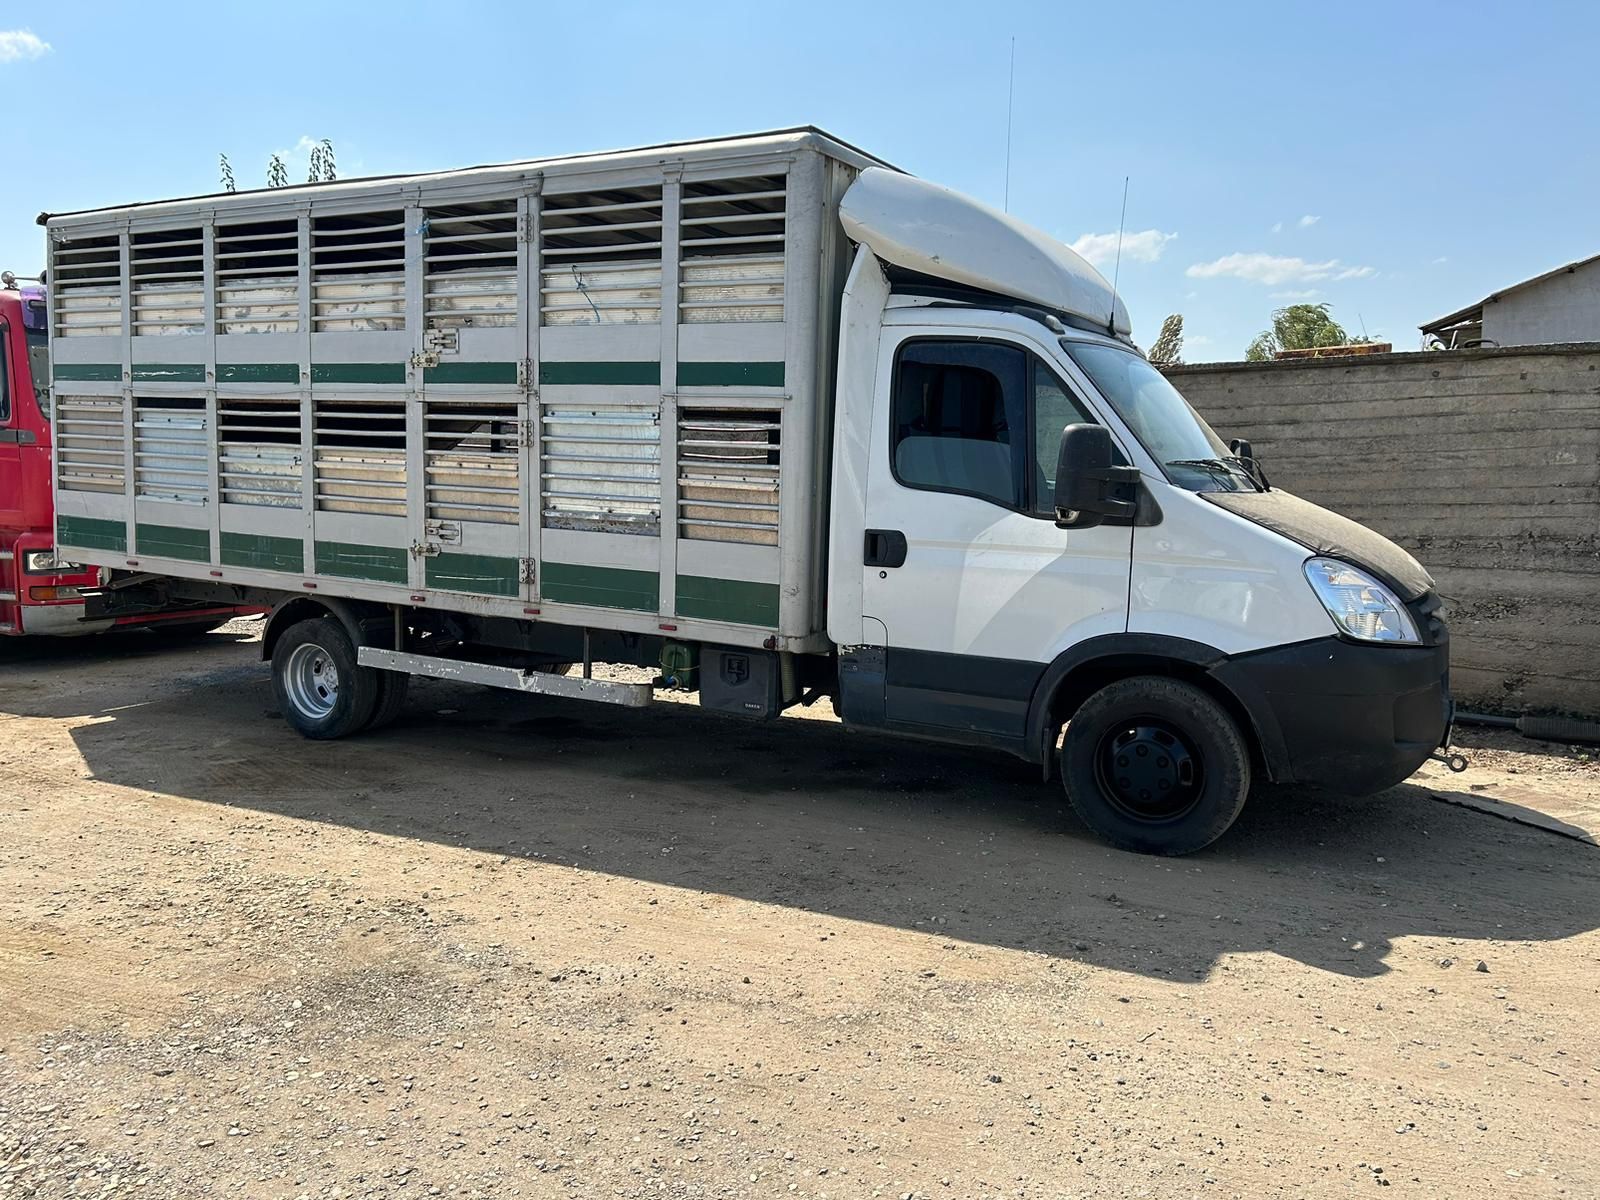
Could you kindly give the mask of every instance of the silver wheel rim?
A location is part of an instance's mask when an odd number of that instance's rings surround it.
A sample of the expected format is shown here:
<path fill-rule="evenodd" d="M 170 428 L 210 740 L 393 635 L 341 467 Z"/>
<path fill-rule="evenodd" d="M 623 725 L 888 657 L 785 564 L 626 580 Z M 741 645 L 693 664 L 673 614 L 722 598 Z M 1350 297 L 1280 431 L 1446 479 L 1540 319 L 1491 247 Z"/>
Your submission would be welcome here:
<path fill-rule="evenodd" d="M 323 719 L 332 712 L 338 701 L 340 682 L 337 668 L 329 654 L 320 646 L 308 643 L 298 646 L 291 653 L 285 669 L 285 685 L 290 701 L 303 716 L 313 719 Z"/>

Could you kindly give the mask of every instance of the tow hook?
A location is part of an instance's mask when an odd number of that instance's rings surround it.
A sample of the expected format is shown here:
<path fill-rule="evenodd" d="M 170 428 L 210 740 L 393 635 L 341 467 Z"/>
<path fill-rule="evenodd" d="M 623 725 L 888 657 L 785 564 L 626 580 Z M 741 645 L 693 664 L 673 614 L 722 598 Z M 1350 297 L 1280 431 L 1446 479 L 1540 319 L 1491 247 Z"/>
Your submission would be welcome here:
<path fill-rule="evenodd" d="M 1430 760 L 1441 762 L 1453 773 L 1461 773 L 1467 771 L 1469 764 L 1468 759 L 1461 753 L 1440 749 L 1430 754 Z"/>

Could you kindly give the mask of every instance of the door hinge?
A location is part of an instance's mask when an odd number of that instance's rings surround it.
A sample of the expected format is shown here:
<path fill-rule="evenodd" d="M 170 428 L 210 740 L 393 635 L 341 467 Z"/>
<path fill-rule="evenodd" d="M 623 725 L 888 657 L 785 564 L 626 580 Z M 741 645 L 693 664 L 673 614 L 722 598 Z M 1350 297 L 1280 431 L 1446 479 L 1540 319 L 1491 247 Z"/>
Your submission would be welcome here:
<path fill-rule="evenodd" d="M 531 358 L 522 358 L 517 365 L 517 385 L 520 390 L 527 391 L 531 389 L 533 384 L 533 366 Z"/>
<path fill-rule="evenodd" d="M 517 422 L 518 434 L 517 445 L 519 449 L 524 448 L 531 448 L 535 445 L 536 433 L 536 422 L 530 419 Z"/>
<path fill-rule="evenodd" d="M 424 349 L 438 354 L 457 352 L 459 345 L 458 330 L 453 328 L 447 329 L 430 329 L 425 331 L 423 341 Z"/>
<path fill-rule="evenodd" d="M 525 585 L 531 585 L 537 583 L 537 573 L 536 562 L 534 558 L 524 557 L 519 560 L 519 581 Z"/>
<path fill-rule="evenodd" d="M 413 369 L 421 370 L 435 368 L 440 365 L 440 355 L 438 351 L 420 351 L 413 353 L 410 359 L 410 364 Z"/>
<path fill-rule="evenodd" d="M 534 222 L 532 213 L 523 213 L 518 216 L 517 227 L 517 236 L 519 241 L 525 243 L 531 243 L 533 239 Z"/>
<path fill-rule="evenodd" d="M 414 541 L 409 549 L 413 558 L 435 557 L 441 554 L 442 550 L 441 546 L 437 543 L 418 541 Z"/>

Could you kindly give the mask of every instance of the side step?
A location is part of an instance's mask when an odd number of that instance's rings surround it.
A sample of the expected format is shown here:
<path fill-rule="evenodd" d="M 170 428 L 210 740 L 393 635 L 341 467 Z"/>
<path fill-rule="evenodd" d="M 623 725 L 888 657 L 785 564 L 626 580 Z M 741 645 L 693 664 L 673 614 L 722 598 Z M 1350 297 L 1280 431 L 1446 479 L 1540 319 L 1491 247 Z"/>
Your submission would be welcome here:
<path fill-rule="evenodd" d="M 478 684 L 522 692 L 602 702 L 633 708 L 646 707 L 654 702 L 653 688 L 648 684 L 624 683 L 555 675 L 545 672 L 470 662 L 364 646 L 358 649 L 358 663 L 363 666 L 414 675 Z"/>

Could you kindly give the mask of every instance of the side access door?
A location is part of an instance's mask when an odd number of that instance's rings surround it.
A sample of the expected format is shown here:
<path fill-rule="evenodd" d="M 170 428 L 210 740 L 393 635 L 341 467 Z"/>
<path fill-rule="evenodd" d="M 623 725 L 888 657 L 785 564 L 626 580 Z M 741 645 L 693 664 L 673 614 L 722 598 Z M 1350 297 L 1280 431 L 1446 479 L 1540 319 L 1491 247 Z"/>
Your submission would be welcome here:
<path fill-rule="evenodd" d="M 1054 523 L 1053 486 L 1061 429 L 1074 422 L 1094 421 L 1092 410 L 1036 343 L 976 329 L 931 325 L 885 329 L 880 348 L 863 551 L 865 628 L 881 626 L 884 648 L 883 724 L 958 740 L 1007 743 L 1024 739 L 1030 698 L 1046 666 L 1064 649 L 1086 638 L 1126 630 L 1133 530 L 1126 524 L 1064 531 Z"/>

